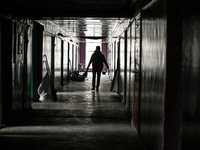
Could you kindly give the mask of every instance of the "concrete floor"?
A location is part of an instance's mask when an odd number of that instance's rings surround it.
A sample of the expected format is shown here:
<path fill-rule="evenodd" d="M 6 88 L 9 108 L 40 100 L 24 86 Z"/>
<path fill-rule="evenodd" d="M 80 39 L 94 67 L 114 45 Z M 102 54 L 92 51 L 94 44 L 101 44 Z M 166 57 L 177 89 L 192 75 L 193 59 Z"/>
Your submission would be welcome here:
<path fill-rule="evenodd" d="M 141 146 L 134 127 L 132 127 L 120 98 L 118 94 L 114 92 L 110 92 L 110 88 L 111 82 L 108 75 L 102 75 L 99 92 L 91 91 L 91 75 L 89 72 L 88 77 L 85 81 L 71 81 L 56 93 L 58 100 L 55 102 L 34 102 L 32 105 L 32 109 L 21 122 L 17 122 L 0 130 L 0 150 L 14 150 L 18 149 L 23 150 L 96 150 L 143 150 L 142 146 Z"/>

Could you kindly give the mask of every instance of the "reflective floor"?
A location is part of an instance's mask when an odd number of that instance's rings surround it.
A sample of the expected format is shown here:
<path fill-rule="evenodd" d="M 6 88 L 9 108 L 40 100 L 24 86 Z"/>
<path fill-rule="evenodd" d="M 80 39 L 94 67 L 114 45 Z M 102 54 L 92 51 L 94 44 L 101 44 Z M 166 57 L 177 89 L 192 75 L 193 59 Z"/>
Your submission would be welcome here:
<path fill-rule="evenodd" d="M 111 82 L 108 75 L 102 75 L 101 80 L 101 84 L 99 92 L 91 91 L 91 75 L 89 72 L 88 77 L 85 81 L 71 81 L 56 93 L 58 100 L 55 102 L 34 102 L 32 105 L 32 109 L 23 120 L 22 122 L 17 122 L 0 130 L 0 142 L 1 150 L 10 150 L 14 149 L 29 150 L 92 150 L 143 150 L 142 146 L 141 146 L 134 127 L 132 127 L 123 105 L 117 93 L 110 91 Z"/>

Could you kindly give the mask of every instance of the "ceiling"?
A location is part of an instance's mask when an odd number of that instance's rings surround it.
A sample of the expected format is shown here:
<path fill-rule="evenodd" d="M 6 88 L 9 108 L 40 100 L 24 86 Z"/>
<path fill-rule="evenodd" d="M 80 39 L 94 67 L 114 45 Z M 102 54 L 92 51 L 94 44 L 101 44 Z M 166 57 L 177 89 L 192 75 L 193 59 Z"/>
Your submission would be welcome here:
<path fill-rule="evenodd" d="M 47 9 L 45 8 L 53 9 L 51 8 L 56 9 L 56 8 L 60 9 L 72 9 L 72 8 L 77 10 L 78 9 L 115 9 L 123 9 L 123 8 L 128 6 L 132 1 L 133 0 L 27 0 L 14 0 L 25 6 L 31 8 L 38 8 Z"/>
<path fill-rule="evenodd" d="M 106 38 L 111 36 L 115 36 L 114 34 L 117 27 L 119 27 L 122 22 L 129 20 L 130 16 L 131 10 L 138 0 L 7 0 L 0 10 L 0 12 L 2 8 L 6 13 L 13 13 L 20 16 L 32 18 L 34 20 L 38 20 L 41 22 L 47 21 L 52 23 L 57 26 L 60 26 L 63 30 L 67 32 L 71 35 L 75 37 L 82 38 L 94 38 L 92 39 Z M 10 5 L 12 3 L 15 5 Z"/>
<path fill-rule="evenodd" d="M 63 19 L 66 17 L 130 17 L 130 13 L 133 7 L 139 0 L 2 0 L 0 8 L 1 8 L 0 13 L 2 10 L 9 13 L 10 12 L 20 15 L 39 19 L 50 18 L 58 18 Z M 144 1 L 151 1 L 149 0 L 141 0 Z"/>
<path fill-rule="evenodd" d="M 114 37 L 119 35 L 122 32 L 123 28 L 121 25 L 130 21 L 130 19 L 126 18 L 72 18 L 74 19 L 70 18 L 66 20 L 34 20 L 42 24 L 47 27 L 49 26 L 53 26 L 53 30 L 55 31 L 50 31 L 57 34 L 59 33 L 62 37 L 64 37 L 68 36 L 79 39 L 79 41 L 84 41 L 84 39 L 104 39 L 108 40 L 110 37 Z"/>

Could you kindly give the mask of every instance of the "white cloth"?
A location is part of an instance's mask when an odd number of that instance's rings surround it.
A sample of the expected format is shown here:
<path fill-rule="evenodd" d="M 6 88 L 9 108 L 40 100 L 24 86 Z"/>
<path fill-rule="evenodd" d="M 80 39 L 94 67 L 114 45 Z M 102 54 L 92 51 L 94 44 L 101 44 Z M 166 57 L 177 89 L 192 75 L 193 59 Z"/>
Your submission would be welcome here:
<path fill-rule="evenodd" d="M 49 76 L 47 72 L 44 78 L 43 78 L 41 83 L 38 88 L 38 94 L 40 95 L 39 100 L 42 101 L 53 101 L 52 89 Z"/>

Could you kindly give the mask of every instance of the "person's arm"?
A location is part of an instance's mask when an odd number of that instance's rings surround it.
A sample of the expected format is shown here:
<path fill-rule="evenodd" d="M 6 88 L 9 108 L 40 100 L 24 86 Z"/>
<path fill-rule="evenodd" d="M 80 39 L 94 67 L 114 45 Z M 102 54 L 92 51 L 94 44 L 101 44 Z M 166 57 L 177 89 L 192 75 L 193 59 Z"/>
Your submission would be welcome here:
<path fill-rule="evenodd" d="M 104 55 L 103 54 L 104 61 L 103 61 L 105 64 L 107 68 L 108 70 L 109 68 L 109 66 L 106 60 Z"/>

